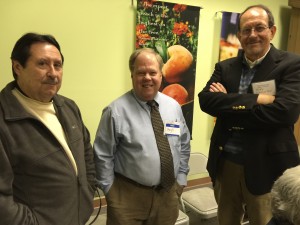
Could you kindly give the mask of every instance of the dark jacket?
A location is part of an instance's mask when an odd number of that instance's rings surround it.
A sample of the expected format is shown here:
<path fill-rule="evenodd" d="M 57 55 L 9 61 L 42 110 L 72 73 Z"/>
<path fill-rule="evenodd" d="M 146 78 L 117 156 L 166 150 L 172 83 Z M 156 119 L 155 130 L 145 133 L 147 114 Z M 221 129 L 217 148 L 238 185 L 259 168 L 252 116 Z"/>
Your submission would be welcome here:
<path fill-rule="evenodd" d="M 275 80 L 276 88 L 276 96 L 275 100 L 272 104 L 264 105 L 257 105 L 257 100 L 258 94 L 253 94 L 252 88 L 250 84 L 247 94 L 238 94 L 239 87 L 242 70 L 243 55 L 220 62 L 216 64 L 214 73 L 202 91 L 198 94 L 201 109 L 205 112 L 217 118 L 211 139 L 208 164 L 207 168 L 214 183 L 219 165 L 220 155 L 232 131 L 238 131 L 242 133 L 242 140 L 244 159 L 244 168 L 246 184 L 249 190 L 252 194 L 259 195 L 269 192 L 275 179 L 280 176 L 285 169 L 299 165 L 299 154 L 296 141 L 293 132 L 294 124 L 299 117 L 300 107 L 300 57 L 290 53 L 278 50 L 272 46 L 270 50 L 257 69 L 253 79 L 252 83 L 266 81 Z M 227 89 L 227 94 L 219 92 L 215 93 L 209 91 L 209 85 L 213 82 L 220 82 Z"/>
<path fill-rule="evenodd" d="M 94 170 L 93 155 L 89 133 L 84 125 L 78 108 L 73 101 L 57 94 L 53 100 L 56 113 L 65 133 L 67 142 L 76 162 L 78 169 L 78 177 L 75 172 L 64 150 L 58 141 L 45 125 L 24 110 L 22 106 L 12 94 L 11 90 L 15 87 L 15 82 L 11 82 L 0 92 L 0 213 L 0 225 L 84 225 L 89 218 L 93 210 L 94 185 L 95 168 Z"/>

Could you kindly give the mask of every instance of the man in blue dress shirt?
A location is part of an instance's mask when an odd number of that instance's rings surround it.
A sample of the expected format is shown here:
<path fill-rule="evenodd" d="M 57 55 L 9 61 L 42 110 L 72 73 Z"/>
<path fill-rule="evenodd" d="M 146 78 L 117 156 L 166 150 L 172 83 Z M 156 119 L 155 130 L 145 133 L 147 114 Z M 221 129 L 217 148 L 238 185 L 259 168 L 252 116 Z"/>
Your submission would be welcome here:
<path fill-rule="evenodd" d="M 187 175 L 189 170 L 188 163 L 190 152 L 190 134 L 184 119 L 180 105 L 173 99 L 159 92 L 162 80 L 162 71 L 163 62 L 160 56 L 152 49 L 145 48 L 134 51 L 129 60 L 133 89 L 129 91 L 114 101 L 103 110 L 99 126 L 96 135 L 94 146 L 98 185 L 102 188 L 106 196 L 107 204 L 107 225 L 174 225 L 178 216 L 178 199 L 187 183 Z M 160 157 L 151 121 L 150 113 L 151 109 L 146 103 L 152 99 L 158 103 L 159 109 L 164 125 L 176 125 L 175 130 L 166 134 L 173 157 L 174 173 L 176 180 L 170 189 L 166 189 L 161 186 L 161 166 Z"/>

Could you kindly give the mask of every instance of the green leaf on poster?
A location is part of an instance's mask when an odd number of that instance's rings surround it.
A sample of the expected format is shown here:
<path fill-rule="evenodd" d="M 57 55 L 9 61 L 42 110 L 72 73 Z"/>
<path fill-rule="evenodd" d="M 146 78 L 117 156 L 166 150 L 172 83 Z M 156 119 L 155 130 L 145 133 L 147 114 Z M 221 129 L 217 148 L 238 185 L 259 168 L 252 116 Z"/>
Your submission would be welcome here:
<path fill-rule="evenodd" d="M 160 55 L 162 58 L 165 64 L 165 62 L 166 62 L 168 58 L 167 54 L 167 50 L 166 45 L 164 41 L 156 41 L 155 43 L 155 47 L 157 51 Z"/>

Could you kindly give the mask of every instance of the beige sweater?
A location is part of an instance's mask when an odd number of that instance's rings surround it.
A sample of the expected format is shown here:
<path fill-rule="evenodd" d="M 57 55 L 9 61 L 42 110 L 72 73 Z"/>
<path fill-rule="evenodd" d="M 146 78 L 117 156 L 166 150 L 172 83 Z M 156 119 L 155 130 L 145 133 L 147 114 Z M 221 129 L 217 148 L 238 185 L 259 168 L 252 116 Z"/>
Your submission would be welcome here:
<path fill-rule="evenodd" d="M 41 121 L 52 133 L 56 138 L 62 146 L 66 153 L 76 173 L 77 174 L 78 174 L 77 167 L 76 163 L 72 154 L 66 141 L 64 132 L 60 123 L 56 116 L 56 113 L 52 102 L 46 103 L 37 101 L 33 99 L 27 97 L 22 94 L 18 89 L 13 89 L 13 94 L 23 106 L 27 112 L 31 114 Z"/>

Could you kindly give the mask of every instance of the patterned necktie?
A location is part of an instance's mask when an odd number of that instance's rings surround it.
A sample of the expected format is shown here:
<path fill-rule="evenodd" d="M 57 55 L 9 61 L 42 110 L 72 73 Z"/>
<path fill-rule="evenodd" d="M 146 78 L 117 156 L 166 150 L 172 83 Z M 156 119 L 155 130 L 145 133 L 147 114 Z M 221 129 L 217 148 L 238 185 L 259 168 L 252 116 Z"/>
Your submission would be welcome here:
<path fill-rule="evenodd" d="M 175 182 L 174 171 L 173 160 L 171 151 L 167 137 L 164 134 L 164 126 L 158 108 L 158 104 L 153 100 L 146 103 L 151 107 L 151 120 L 156 140 L 158 149 L 159 150 L 161 165 L 161 186 L 167 190 L 169 190 L 174 183 Z"/>

